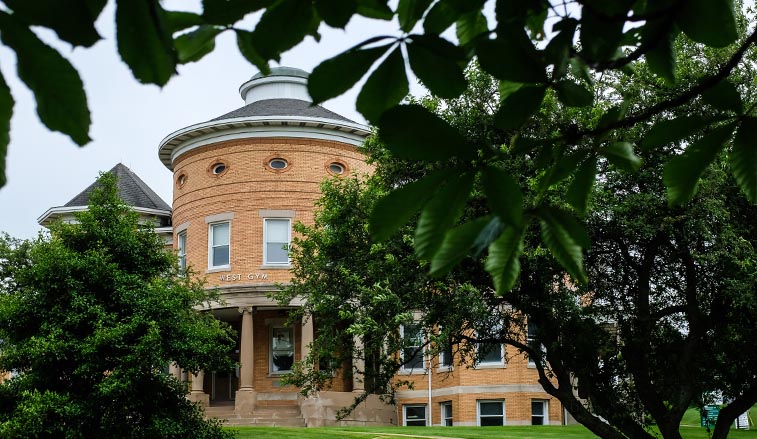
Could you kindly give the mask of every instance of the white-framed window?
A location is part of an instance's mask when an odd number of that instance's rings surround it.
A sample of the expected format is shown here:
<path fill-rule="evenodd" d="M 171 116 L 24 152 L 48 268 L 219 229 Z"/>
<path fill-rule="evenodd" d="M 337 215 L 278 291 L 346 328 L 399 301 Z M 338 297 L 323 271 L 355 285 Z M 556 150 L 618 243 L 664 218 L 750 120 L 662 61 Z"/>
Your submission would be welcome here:
<path fill-rule="evenodd" d="M 291 220 L 288 218 L 264 218 L 264 265 L 290 265 L 289 254 L 289 247 L 291 240 Z"/>
<path fill-rule="evenodd" d="M 447 401 L 440 403 L 440 410 L 441 416 L 442 426 L 453 426 L 453 420 L 452 401 Z"/>
<path fill-rule="evenodd" d="M 548 414 L 548 400 L 537 400 L 535 399 L 531 401 L 531 425 L 549 425 Z"/>
<path fill-rule="evenodd" d="M 230 267 L 230 222 L 209 223 L 209 268 Z"/>
<path fill-rule="evenodd" d="M 538 328 L 536 324 L 528 322 L 527 327 L 527 336 L 526 341 L 529 346 L 535 349 L 539 349 L 543 356 L 546 352 L 546 349 L 544 345 L 540 344 L 537 345 L 536 336 Z M 535 367 L 536 365 L 534 359 L 528 356 L 528 367 Z"/>
<path fill-rule="evenodd" d="M 477 355 L 478 365 L 489 366 L 504 366 L 504 345 L 501 343 L 479 343 L 477 346 Z"/>
<path fill-rule="evenodd" d="M 505 410 L 505 400 L 477 400 L 477 426 L 501 426 L 506 425 Z"/>
<path fill-rule="evenodd" d="M 406 372 L 422 372 L 424 369 L 424 364 L 425 356 L 423 350 L 423 333 L 420 325 L 414 324 L 409 324 L 400 326 L 400 335 L 403 341 L 403 347 L 401 351 L 401 358 L 402 362 L 401 371 Z"/>
<path fill-rule="evenodd" d="M 439 362 L 440 368 L 451 369 L 454 364 L 453 359 L 454 355 L 451 342 L 447 342 L 441 349 L 439 353 Z"/>
<path fill-rule="evenodd" d="M 186 270 L 186 252 L 187 234 L 185 230 L 177 234 L 177 251 L 178 261 L 180 273 L 184 273 Z"/>
<path fill-rule="evenodd" d="M 427 424 L 426 405 L 417 404 L 419 405 L 403 405 L 403 426 L 426 426 Z"/>
<path fill-rule="evenodd" d="M 291 371 L 294 363 L 294 346 L 295 348 L 294 332 L 292 327 L 278 326 L 271 327 L 270 348 L 270 370 L 272 374 L 283 373 L 287 373 Z"/>

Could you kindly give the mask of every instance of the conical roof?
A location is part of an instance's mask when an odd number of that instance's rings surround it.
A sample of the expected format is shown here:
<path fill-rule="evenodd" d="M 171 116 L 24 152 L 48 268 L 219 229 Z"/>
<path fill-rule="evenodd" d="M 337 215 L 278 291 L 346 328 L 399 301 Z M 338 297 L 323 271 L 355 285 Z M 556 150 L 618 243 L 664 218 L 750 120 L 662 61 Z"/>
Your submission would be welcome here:
<path fill-rule="evenodd" d="M 171 207 L 163 200 L 138 176 L 130 169 L 120 162 L 107 172 L 113 174 L 117 177 L 117 187 L 119 197 L 128 205 L 133 207 L 158 210 L 170 211 Z M 64 207 L 84 206 L 88 206 L 90 194 L 98 185 L 97 180 L 64 205 Z"/>

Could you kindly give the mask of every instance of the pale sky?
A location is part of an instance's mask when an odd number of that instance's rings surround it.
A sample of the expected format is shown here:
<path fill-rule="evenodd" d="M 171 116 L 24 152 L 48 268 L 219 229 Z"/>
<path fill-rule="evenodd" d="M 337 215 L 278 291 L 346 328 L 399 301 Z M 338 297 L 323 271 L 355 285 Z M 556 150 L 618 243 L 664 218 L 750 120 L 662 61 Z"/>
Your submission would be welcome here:
<path fill-rule="evenodd" d="M 48 208 L 63 205 L 94 181 L 100 171 L 107 171 L 120 162 L 132 169 L 170 205 L 172 201 L 172 175 L 157 158 L 158 144 L 165 136 L 178 129 L 219 116 L 245 105 L 238 92 L 239 86 L 258 71 L 239 54 L 233 34 L 228 31 L 216 39 L 216 50 L 198 62 L 179 67 L 179 74 L 163 88 L 139 84 L 117 54 L 114 33 L 114 9 L 111 1 L 96 25 L 104 39 L 92 47 L 72 49 L 68 44 L 53 44 L 78 70 L 84 82 L 93 122 L 90 131 L 92 142 L 81 148 L 64 135 L 51 132 L 39 121 L 32 94 L 17 77 L 15 54 L 4 46 L 0 46 L 0 67 L 15 100 L 7 167 L 8 184 L 0 190 L 0 230 L 18 238 L 33 238 L 40 229 L 36 221 Z M 310 71 L 322 61 L 371 36 L 379 34 L 398 35 L 397 26 L 354 17 L 345 31 L 321 27 L 322 38 L 319 44 L 311 38 L 283 55 L 281 64 Z M 364 120 L 354 109 L 356 90 L 328 102 L 323 106 L 363 124 Z M 167 9 L 186 8 L 188 1 L 164 2 Z M 37 32 L 46 41 L 55 42 L 54 33 Z M 422 90 L 411 78 L 411 90 L 418 95 Z"/>

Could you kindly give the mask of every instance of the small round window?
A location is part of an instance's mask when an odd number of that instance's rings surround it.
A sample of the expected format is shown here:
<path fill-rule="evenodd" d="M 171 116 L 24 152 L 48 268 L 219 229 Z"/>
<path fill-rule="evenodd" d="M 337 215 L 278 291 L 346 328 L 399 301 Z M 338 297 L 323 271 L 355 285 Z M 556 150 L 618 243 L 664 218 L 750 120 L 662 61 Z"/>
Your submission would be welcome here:
<path fill-rule="evenodd" d="M 269 166 L 273 169 L 277 170 L 281 170 L 285 169 L 289 165 L 287 161 L 281 158 L 274 158 L 269 161 Z"/>
<path fill-rule="evenodd" d="M 329 164 L 328 168 L 330 172 L 334 174 L 339 175 L 343 174 L 345 171 L 344 165 L 341 164 L 336 162 L 332 162 L 334 163 Z"/>
<path fill-rule="evenodd" d="M 181 187 L 186 183 L 187 179 L 187 175 L 186 174 L 182 174 L 180 175 L 179 175 L 176 181 L 178 186 Z"/>
<path fill-rule="evenodd" d="M 211 172 L 215 175 L 219 175 L 225 172 L 227 168 L 225 164 L 223 163 L 216 163 L 218 164 L 214 164 L 211 168 Z"/>

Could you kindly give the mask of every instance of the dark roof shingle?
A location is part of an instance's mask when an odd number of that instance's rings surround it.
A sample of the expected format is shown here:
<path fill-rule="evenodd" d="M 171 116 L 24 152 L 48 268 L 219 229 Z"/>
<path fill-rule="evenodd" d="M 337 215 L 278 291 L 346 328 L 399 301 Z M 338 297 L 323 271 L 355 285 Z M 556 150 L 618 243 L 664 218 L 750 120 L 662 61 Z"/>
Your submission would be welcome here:
<path fill-rule="evenodd" d="M 171 211 L 171 207 L 164 201 L 140 178 L 131 170 L 123 164 L 119 163 L 108 172 L 116 175 L 117 179 L 118 194 L 123 201 L 128 205 L 135 207 L 168 211 Z M 64 205 L 64 207 L 85 206 L 89 205 L 89 197 L 93 189 L 97 187 L 98 183 L 96 181 Z"/>
<path fill-rule="evenodd" d="M 231 112 L 210 120 L 213 121 L 244 117 L 277 116 L 295 116 L 319 118 L 333 119 L 338 121 L 354 123 L 355 122 L 327 109 L 303 100 L 302 99 L 269 99 L 256 101 Z"/>

